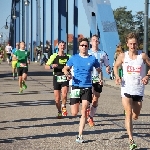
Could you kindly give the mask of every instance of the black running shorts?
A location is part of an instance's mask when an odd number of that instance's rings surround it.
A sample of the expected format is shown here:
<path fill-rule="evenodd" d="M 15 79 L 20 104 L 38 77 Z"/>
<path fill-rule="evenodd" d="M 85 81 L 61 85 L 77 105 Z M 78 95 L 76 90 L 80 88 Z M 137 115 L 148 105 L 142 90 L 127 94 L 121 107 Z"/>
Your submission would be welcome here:
<path fill-rule="evenodd" d="M 124 92 L 125 97 L 130 98 L 132 98 L 133 101 L 139 102 L 143 101 L 143 96 L 136 95 L 132 95 L 125 93 Z"/>
<path fill-rule="evenodd" d="M 92 87 L 90 88 L 83 88 L 72 86 L 70 97 L 70 105 L 73 105 L 77 103 L 82 103 L 82 100 L 87 100 L 90 104 L 92 101 Z"/>
<path fill-rule="evenodd" d="M 94 91 L 98 93 L 102 93 L 102 89 L 103 85 L 101 85 L 98 83 L 93 83 L 92 85 L 94 89 Z"/>
<path fill-rule="evenodd" d="M 24 72 L 26 75 L 28 72 L 28 68 L 26 67 L 19 67 L 17 68 L 18 76 L 22 76 Z"/>
<path fill-rule="evenodd" d="M 66 79 L 66 81 L 59 82 L 58 80 L 58 76 L 54 75 L 53 78 L 53 86 L 54 90 L 61 90 L 61 88 L 66 86 L 69 87 L 69 80 Z"/>

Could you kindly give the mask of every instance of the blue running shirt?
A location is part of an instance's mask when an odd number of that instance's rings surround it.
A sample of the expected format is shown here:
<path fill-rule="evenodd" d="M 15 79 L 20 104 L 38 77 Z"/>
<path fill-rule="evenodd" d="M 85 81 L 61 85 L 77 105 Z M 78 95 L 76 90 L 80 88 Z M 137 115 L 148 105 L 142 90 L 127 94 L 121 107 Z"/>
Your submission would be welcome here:
<path fill-rule="evenodd" d="M 98 61 L 95 57 L 91 55 L 83 57 L 84 56 L 80 56 L 80 54 L 75 54 L 77 55 L 73 55 L 68 61 L 66 65 L 70 67 L 73 67 L 73 75 L 72 84 L 73 86 L 84 87 L 92 87 L 92 75 L 93 67 L 98 68 L 99 68 L 100 65 Z"/>
<path fill-rule="evenodd" d="M 15 48 L 12 50 L 12 54 L 16 54 L 14 53 L 18 50 Z"/>

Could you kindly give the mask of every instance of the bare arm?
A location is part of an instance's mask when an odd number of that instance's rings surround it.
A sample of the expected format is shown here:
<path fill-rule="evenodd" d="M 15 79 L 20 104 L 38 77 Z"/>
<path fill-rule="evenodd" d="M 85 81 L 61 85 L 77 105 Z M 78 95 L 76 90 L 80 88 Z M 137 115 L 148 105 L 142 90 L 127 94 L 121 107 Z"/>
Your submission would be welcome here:
<path fill-rule="evenodd" d="M 68 66 L 64 66 L 64 69 L 63 67 L 62 71 L 67 77 L 70 73 L 70 71 L 71 67 Z"/>
<path fill-rule="evenodd" d="M 17 57 L 13 54 L 12 55 L 12 59 L 13 61 L 17 61 Z"/>
<path fill-rule="evenodd" d="M 150 59 L 146 53 L 144 53 L 143 52 L 142 57 L 146 64 L 150 67 Z"/>
<path fill-rule="evenodd" d="M 51 55 L 47 62 L 45 66 L 45 69 L 48 69 L 46 70 L 50 69 L 50 65 L 51 66 L 53 62 L 56 57 L 56 55 L 52 54 L 54 55 Z M 57 67 L 59 65 L 55 64 L 54 64 L 53 68 Z"/>
<path fill-rule="evenodd" d="M 117 59 L 114 65 L 114 73 L 115 77 L 116 77 L 120 76 L 118 74 L 118 67 L 122 65 L 124 57 L 124 53 L 121 53 L 117 58 Z"/>

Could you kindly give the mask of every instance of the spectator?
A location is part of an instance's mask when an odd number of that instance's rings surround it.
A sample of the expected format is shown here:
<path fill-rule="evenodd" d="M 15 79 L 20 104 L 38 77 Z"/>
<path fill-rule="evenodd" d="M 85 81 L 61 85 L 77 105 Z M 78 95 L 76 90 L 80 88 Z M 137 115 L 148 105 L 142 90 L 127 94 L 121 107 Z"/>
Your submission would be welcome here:
<path fill-rule="evenodd" d="M 120 53 L 124 53 L 124 50 L 121 46 L 121 44 L 119 44 L 116 49 L 114 56 L 114 60 L 113 67 L 115 63 L 117 59 L 117 57 L 118 57 Z M 123 72 L 122 67 L 121 65 L 118 69 L 118 71 L 120 78 L 123 76 Z M 115 78 L 113 68 L 112 69 L 112 73 L 111 71 L 110 79 L 113 80 Z"/>
<path fill-rule="evenodd" d="M 45 45 L 43 52 L 43 53 L 45 56 L 47 60 L 52 54 L 51 51 L 51 49 L 50 45 Z"/>
<path fill-rule="evenodd" d="M 42 50 L 41 51 L 41 46 L 37 46 L 36 49 L 36 53 L 37 61 L 39 62 L 41 58 Z"/>
<path fill-rule="evenodd" d="M 123 50 L 120 44 L 119 44 L 116 49 L 116 51 L 114 57 L 114 63 L 115 63 L 117 59 L 121 52 L 122 54 L 123 52 Z M 118 70 L 120 78 L 124 75 L 123 74 L 122 66 L 121 66 L 117 68 L 119 69 Z"/>
<path fill-rule="evenodd" d="M 11 59 L 12 45 L 11 47 L 9 42 L 5 48 L 5 49 L 7 56 L 7 61 L 9 65 L 11 61 Z"/>

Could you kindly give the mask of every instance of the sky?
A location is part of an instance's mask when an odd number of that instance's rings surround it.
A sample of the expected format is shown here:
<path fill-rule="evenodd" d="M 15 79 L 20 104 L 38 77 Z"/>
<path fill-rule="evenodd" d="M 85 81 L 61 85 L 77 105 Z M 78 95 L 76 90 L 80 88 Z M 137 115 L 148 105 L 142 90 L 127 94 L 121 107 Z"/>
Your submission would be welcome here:
<path fill-rule="evenodd" d="M 127 8 L 127 10 L 132 10 L 133 15 L 134 14 L 139 11 L 144 11 L 144 0 L 110 0 L 111 6 L 113 10 L 119 7 L 123 7 L 126 6 Z M 5 24 L 7 16 L 8 18 L 8 23 L 10 18 L 9 16 L 11 12 L 11 0 L 0 0 L 0 33 L 3 33 L 3 39 L 6 39 L 8 36 L 9 30 L 7 30 L 3 27 Z M 90 29 L 85 12 L 82 2 L 82 0 L 78 0 L 79 12 L 78 28 L 78 32 L 79 34 L 83 34 L 85 37 L 89 37 Z M 46 9 L 47 12 L 46 17 L 47 18 L 46 25 L 46 30 L 47 34 L 46 35 L 46 39 L 50 40 L 50 0 L 47 0 L 47 4 Z M 69 33 L 73 33 L 73 0 L 69 0 Z M 56 40 L 57 38 L 58 31 L 57 29 L 58 23 L 56 18 L 55 22 L 55 34 L 54 36 Z M 55 0 L 55 14 L 57 18 L 58 14 L 57 9 L 57 5 L 58 1 L 56 0 Z M 34 28 L 34 39 L 35 41 L 36 29 L 36 25 Z M 36 11 L 34 11 L 34 15 L 36 16 Z M 42 0 L 41 1 L 41 8 L 42 6 Z M 42 17 L 42 12 L 41 14 L 41 19 Z M 35 19 L 34 17 L 34 21 L 35 23 Z M 41 37 L 42 39 L 42 35 L 41 33 Z M 42 23 L 41 26 L 42 28 Z M 42 29 L 41 32 L 42 34 Z M 33 2 L 35 3 L 35 1 Z M 35 4 L 33 5 L 35 6 Z M 42 22 L 42 19 L 41 20 Z"/>

